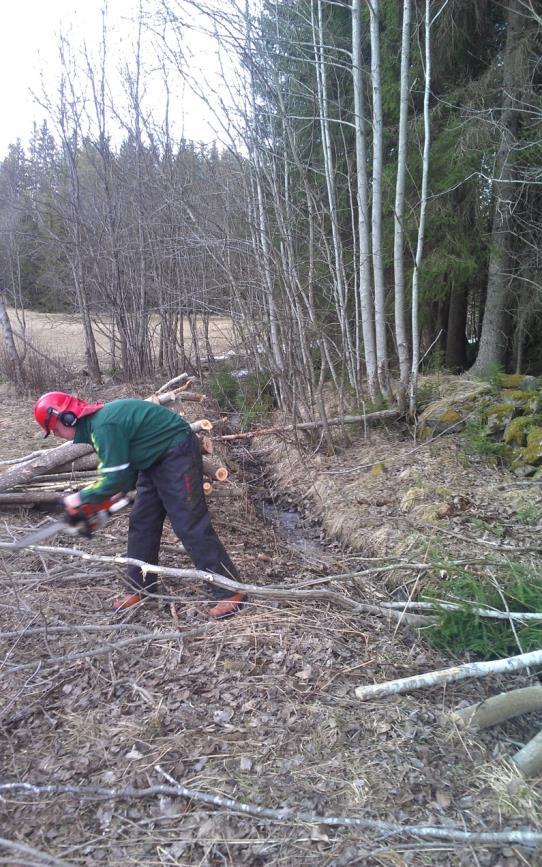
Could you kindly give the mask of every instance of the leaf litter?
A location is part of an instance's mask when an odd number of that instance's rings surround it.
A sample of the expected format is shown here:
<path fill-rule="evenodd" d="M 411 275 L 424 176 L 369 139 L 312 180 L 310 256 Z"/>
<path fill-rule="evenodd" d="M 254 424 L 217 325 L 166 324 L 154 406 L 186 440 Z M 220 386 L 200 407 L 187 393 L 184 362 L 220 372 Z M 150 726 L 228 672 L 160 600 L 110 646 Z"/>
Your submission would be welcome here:
<path fill-rule="evenodd" d="M 2 638 L 2 675 L 0 768 L 2 781 L 104 786 L 117 788 L 158 786 L 157 763 L 185 787 L 256 805 L 324 815 L 366 817 L 401 823 L 492 829 L 541 825 L 539 812 L 504 810 L 503 803 L 518 794 L 509 776 L 498 772 L 499 763 L 536 732 L 534 720 L 517 720 L 475 737 L 453 731 L 446 712 L 510 685 L 510 681 L 493 677 L 491 684 L 470 682 L 364 704 L 354 697 L 355 686 L 451 664 L 408 626 L 395 629 L 379 616 L 354 614 L 328 604 L 254 598 L 241 615 L 214 625 L 205 621 L 209 601 L 202 587 L 165 580 L 162 589 L 175 599 L 175 623 L 169 604 L 142 607 L 120 630 L 109 609 L 119 589 L 120 574 L 95 565 L 24 552 L 2 555 L 3 594 L 0 612 L 1 633 L 18 633 L 18 637 Z M 169 797 L 104 801 L 28 794 L 3 796 L 0 806 L 1 833 L 74 864 L 141 865 L 248 865 L 453 864 L 509 865 L 534 864 L 536 855 L 511 846 L 500 850 L 469 846 L 382 839 L 366 831 L 292 822 L 270 822 Z M 213 523 L 245 579 L 258 584 L 293 584 L 364 568 L 364 557 L 401 556 L 422 537 L 420 512 L 404 510 L 406 462 L 370 481 L 360 470 L 347 484 L 360 495 L 345 509 L 345 478 L 321 475 L 320 471 L 368 464 L 390 448 L 412 448 L 396 432 L 383 430 L 334 459 L 304 454 L 300 460 L 291 447 L 270 456 L 278 489 L 303 505 L 306 530 L 321 541 L 317 559 L 286 543 L 275 526 L 263 522 L 251 496 L 250 485 L 229 457 L 233 478 L 209 500 Z M 424 475 L 424 486 L 436 488 L 442 479 L 487 511 L 502 510 L 501 474 L 477 487 L 461 468 L 454 442 L 409 458 L 409 472 Z M 375 577 L 369 581 L 334 582 L 334 589 L 362 602 L 386 599 L 393 582 Z M 125 551 L 126 517 L 117 520 L 105 539 L 83 543 L 93 550 Z M 0 435 L 10 455 L 36 446 L 22 420 L 15 436 Z M 166 528 L 162 564 L 180 567 L 192 565 L 177 549 L 172 531 Z M 96 646 L 143 632 L 154 637 L 100 656 L 91 655 Z M 30 527 L 40 514 L 22 511 L 4 514 L 4 528 Z M 48 659 L 86 652 L 88 656 L 48 665 Z M 11 424 L 28 416 L 30 403 L 23 401 Z M 159 640 L 176 626 L 187 636 Z M 534 781 L 530 796 L 540 798 L 540 786 Z M 104 632 L 82 631 L 80 627 L 108 627 Z M 60 626 L 72 627 L 71 633 L 47 631 Z M 311 479 L 313 494 L 305 497 L 307 477 Z M 523 685 L 528 676 L 517 676 L 513 685 Z M 443 517 L 451 528 L 458 515 Z"/>

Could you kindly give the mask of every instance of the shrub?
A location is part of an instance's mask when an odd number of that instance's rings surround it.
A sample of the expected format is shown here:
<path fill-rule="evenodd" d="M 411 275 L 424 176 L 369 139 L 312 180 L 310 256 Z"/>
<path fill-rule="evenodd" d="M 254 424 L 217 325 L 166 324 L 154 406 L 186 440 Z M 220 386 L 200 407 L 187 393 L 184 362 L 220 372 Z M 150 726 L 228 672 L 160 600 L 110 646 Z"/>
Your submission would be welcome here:
<path fill-rule="evenodd" d="M 501 460 L 505 457 L 506 451 L 506 447 L 504 443 L 496 440 L 485 427 L 481 419 L 474 418 L 467 421 L 464 433 L 464 449 L 467 454 L 475 454 L 493 458 L 497 460 Z"/>
<path fill-rule="evenodd" d="M 238 408 L 239 396 L 239 382 L 230 371 L 224 370 L 216 373 L 209 381 L 209 390 L 211 395 L 219 404 L 222 410 L 229 412 L 233 411 Z"/>
<path fill-rule="evenodd" d="M 59 379 L 69 380 L 70 373 L 63 366 L 59 359 L 49 358 L 29 349 L 26 354 L 22 367 L 24 380 L 24 390 L 35 395 L 60 388 Z M 0 347 L 0 380 L 16 384 L 17 378 L 12 361 L 4 347 Z"/>
<path fill-rule="evenodd" d="M 227 412 L 239 412 L 240 416 L 239 424 L 241 429 L 246 430 L 264 423 L 274 407 L 274 396 L 269 375 L 265 374 L 251 374 L 238 378 L 229 371 L 220 371 L 210 380 L 209 387 L 210 392 L 220 405 L 221 409 Z"/>

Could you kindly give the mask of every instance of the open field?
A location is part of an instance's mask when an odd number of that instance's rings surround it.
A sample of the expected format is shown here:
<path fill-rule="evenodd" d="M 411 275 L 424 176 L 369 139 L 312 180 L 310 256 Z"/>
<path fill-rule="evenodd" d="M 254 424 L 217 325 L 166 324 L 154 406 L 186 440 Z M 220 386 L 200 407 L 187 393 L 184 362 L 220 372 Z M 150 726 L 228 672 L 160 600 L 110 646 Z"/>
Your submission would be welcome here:
<path fill-rule="evenodd" d="M 8 309 L 9 315 L 15 335 L 24 333 L 29 344 L 40 352 L 51 355 L 66 364 L 80 365 L 84 364 L 84 345 L 81 321 L 79 316 L 75 314 L 44 313 L 32 311 L 25 312 L 24 325 L 14 309 Z M 228 317 L 211 317 L 209 328 L 209 334 L 214 353 L 218 355 L 225 353 L 231 348 L 233 340 L 232 322 Z M 100 362 L 107 368 L 111 359 L 110 336 L 111 326 L 107 318 L 95 322 L 95 333 Z M 156 344 L 158 343 L 159 327 L 159 317 L 154 315 L 151 319 L 151 326 Z M 185 350 L 189 353 L 192 342 L 188 324 L 185 322 Z M 198 339 L 204 340 L 203 322 L 198 320 Z"/>

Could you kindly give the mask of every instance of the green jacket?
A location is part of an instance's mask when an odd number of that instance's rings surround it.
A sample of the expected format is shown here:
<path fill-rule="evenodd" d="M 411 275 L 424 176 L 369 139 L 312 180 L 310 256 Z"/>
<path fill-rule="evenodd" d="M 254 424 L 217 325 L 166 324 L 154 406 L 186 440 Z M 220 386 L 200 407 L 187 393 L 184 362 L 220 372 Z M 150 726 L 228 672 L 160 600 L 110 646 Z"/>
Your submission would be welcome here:
<path fill-rule="evenodd" d="M 74 443 L 89 443 L 94 447 L 98 456 L 98 479 L 80 491 L 82 503 L 98 503 L 119 492 L 127 492 L 135 488 L 138 471 L 149 467 L 167 451 L 187 438 L 191 431 L 189 423 L 165 407 L 138 399 L 123 399 L 111 402 L 91 415 L 81 418 L 76 425 Z"/>

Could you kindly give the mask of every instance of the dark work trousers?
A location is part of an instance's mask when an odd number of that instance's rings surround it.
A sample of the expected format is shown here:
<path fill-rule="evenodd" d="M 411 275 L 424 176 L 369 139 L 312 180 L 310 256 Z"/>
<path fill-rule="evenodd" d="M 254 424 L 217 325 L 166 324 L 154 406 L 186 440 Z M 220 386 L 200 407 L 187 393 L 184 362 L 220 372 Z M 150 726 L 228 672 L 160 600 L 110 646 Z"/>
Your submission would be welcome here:
<path fill-rule="evenodd" d="M 137 483 L 137 494 L 130 516 L 128 538 L 128 557 L 139 559 L 152 564 L 157 564 L 164 520 L 167 515 L 175 532 L 197 569 L 209 571 L 236 579 L 240 576 L 212 526 L 203 491 L 203 476 L 201 452 L 198 438 L 192 431 L 185 441 L 169 450 L 152 466 L 139 472 Z M 129 566 L 128 579 L 133 589 L 153 592 L 156 588 L 157 576 L 150 573 L 144 578 L 139 567 Z M 211 585 L 212 596 L 217 599 L 226 598 L 232 595 L 231 591 Z"/>

